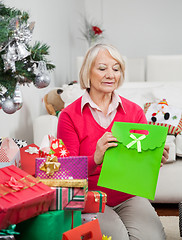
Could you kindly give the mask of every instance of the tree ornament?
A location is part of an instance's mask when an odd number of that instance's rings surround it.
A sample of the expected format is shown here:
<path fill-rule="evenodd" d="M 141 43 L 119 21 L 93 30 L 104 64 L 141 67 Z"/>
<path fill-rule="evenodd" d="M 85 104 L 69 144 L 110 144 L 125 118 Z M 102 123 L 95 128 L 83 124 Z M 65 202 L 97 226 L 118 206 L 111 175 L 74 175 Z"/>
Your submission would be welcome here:
<path fill-rule="evenodd" d="M 40 61 L 38 65 L 37 72 L 38 70 L 38 73 L 36 77 L 35 78 L 35 83 L 34 83 L 37 88 L 43 88 L 48 86 L 50 82 L 50 78 L 47 71 L 46 65 L 44 61 Z"/>
<path fill-rule="evenodd" d="M 15 66 L 15 62 L 17 58 L 16 56 L 16 52 L 15 52 L 16 50 L 14 45 L 11 46 L 10 44 L 7 49 L 7 52 L 6 53 L 2 55 L 2 58 L 4 62 L 4 70 L 6 71 L 10 69 L 12 69 L 12 72 L 15 72 L 16 70 Z"/>
<path fill-rule="evenodd" d="M 21 108 L 23 104 L 22 95 L 20 89 L 19 83 L 17 83 L 15 89 L 15 91 L 13 97 L 13 101 L 16 108 L 16 110 L 22 109 Z"/>
<path fill-rule="evenodd" d="M 5 99 L 3 96 L 0 96 L 0 110 L 2 107 L 2 105 Z"/>
<path fill-rule="evenodd" d="M 14 99 L 8 98 L 4 101 L 3 100 L 2 107 L 3 111 L 8 114 L 14 114 L 12 113 L 16 112 L 16 107 L 13 100 Z"/>
<path fill-rule="evenodd" d="M 35 79 L 35 86 L 38 88 L 44 88 L 48 86 L 50 82 L 50 78 L 48 74 L 38 74 L 36 78 Z"/>
<path fill-rule="evenodd" d="M 16 45 L 17 59 L 17 60 L 21 60 L 25 58 L 31 54 L 29 53 L 31 52 L 27 51 L 25 44 L 17 42 Z"/>

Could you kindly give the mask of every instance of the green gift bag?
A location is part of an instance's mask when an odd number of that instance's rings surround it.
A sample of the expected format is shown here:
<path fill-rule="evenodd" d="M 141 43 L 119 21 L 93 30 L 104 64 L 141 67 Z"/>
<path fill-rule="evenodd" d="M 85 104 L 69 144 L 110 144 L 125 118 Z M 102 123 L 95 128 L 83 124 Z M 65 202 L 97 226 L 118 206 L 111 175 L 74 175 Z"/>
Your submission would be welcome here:
<path fill-rule="evenodd" d="M 81 211 L 67 211 L 62 210 L 58 211 L 49 211 L 35 217 L 22 222 L 16 225 L 16 231 L 21 232 L 19 233 L 21 234 L 16 237 L 17 240 L 41 240 L 39 239 L 48 240 L 61 240 L 62 238 L 62 234 L 70 229 L 81 225 Z"/>
<path fill-rule="evenodd" d="M 113 136 L 117 137 L 118 143 L 118 147 L 109 148 L 105 153 L 102 168 L 98 182 L 98 186 L 100 186 L 127 193 L 130 194 L 139 196 L 154 200 L 156 188 L 160 166 L 168 130 L 169 129 L 166 127 L 146 124 L 128 123 L 122 122 L 114 122 L 112 129 Z"/>

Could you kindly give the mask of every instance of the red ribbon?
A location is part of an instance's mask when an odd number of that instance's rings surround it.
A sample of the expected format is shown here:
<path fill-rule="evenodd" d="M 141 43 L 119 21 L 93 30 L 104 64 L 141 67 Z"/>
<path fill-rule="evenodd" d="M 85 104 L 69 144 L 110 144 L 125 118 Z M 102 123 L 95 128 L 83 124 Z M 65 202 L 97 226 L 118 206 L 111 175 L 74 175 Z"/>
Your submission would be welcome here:
<path fill-rule="evenodd" d="M 75 228 L 74 227 L 74 212 L 72 210 L 72 220 L 71 229 Z"/>
<path fill-rule="evenodd" d="M 4 185 L 11 188 L 16 191 L 18 191 L 22 189 L 23 187 L 24 189 L 24 185 L 19 182 L 13 177 L 11 177 L 9 181 L 5 182 Z"/>

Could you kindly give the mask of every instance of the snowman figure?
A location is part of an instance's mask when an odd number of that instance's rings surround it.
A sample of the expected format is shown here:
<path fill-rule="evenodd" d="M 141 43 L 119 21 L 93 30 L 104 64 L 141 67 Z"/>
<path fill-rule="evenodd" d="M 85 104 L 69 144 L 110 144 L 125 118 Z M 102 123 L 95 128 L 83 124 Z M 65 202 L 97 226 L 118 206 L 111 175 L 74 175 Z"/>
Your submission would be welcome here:
<path fill-rule="evenodd" d="M 160 115 L 162 114 L 164 119 L 167 120 L 170 118 L 170 113 L 168 111 L 168 104 L 166 100 L 167 99 L 161 99 L 163 100 L 158 103 L 156 108 L 157 112 L 152 113 L 151 121 L 154 122 L 158 121 L 157 120 L 157 116 L 158 114 Z"/>

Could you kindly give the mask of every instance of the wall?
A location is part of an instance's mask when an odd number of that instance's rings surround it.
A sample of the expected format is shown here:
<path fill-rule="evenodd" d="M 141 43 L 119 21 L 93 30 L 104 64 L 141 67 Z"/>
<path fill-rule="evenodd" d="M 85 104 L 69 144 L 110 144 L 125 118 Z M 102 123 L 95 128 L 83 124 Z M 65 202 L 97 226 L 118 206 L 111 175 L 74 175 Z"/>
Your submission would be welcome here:
<path fill-rule="evenodd" d="M 86 41 L 82 39 L 81 30 L 83 26 L 82 16 L 86 15 L 90 19 L 102 24 L 104 29 L 105 41 L 111 43 L 117 47 L 122 54 L 130 58 L 144 58 L 150 54 L 182 54 L 182 33 L 181 29 L 182 15 L 182 0 L 176 0 L 118 0 L 54 0 L 50 1 L 46 0 L 15 0 L 7 0 L 3 2 L 8 6 L 17 8 L 21 10 L 28 11 L 30 15 L 30 20 L 36 22 L 32 41 L 40 41 L 50 45 L 50 55 L 49 59 L 56 65 L 56 69 L 51 75 L 51 84 L 48 88 L 42 89 L 37 89 L 32 85 L 21 88 L 24 101 L 22 109 L 12 115 L 6 114 L 0 109 L 0 136 L 9 136 L 27 140 L 28 144 L 33 142 L 33 136 L 32 125 L 35 118 L 40 115 L 46 113 L 45 109 L 41 101 L 43 96 L 47 91 L 55 86 L 59 86 L 77 79 L 77 73 L 76 58 L 85 54 L 88 47 Z"/>
<path fill-rule="evenodd" d="M 182 54 L 182 33 L 181 29 L 182 15 L 182 0 L 136 0 L 91 0 L 93 1 L 86 0 L 86 7 L 87 15 L 97 19 L 98 21 L 103 23 L 103 27 L 105 30 L 105 36 L 108 42 L 110 42 L 118 48 L 122 54 L 130 58 L 145 57 L 150 54 Z"/>

